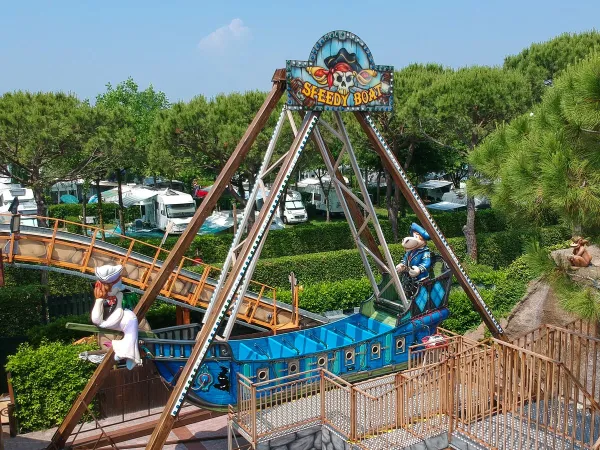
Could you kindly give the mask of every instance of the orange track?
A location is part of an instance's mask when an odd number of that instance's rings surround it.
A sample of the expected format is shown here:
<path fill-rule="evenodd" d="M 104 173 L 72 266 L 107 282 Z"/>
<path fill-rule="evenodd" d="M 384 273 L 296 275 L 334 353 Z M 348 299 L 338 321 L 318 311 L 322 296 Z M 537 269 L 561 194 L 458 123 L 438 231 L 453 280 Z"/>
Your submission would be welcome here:
<path fill-rule="evenodd" d="M 6 226 L 0 228 L 0 245 L 4 248 L 3 259 L 9 264 L 15 262 L 51 266 L 94 275 L 95 267 L 107 264 L 115 265 L 119 264 L 123 265 L 123 284 L 145 290 L 159 271 L 162 260 L 170 251 L 123 235 L 120 246 L 102 241 L 100 228 L 67 221 L 60 219 L 36 217 L 38 219 L 45 219 L 51 228 L 24 227 L 19 236 L 11 235 Z M 159 294 L 196 307 L 207 308 L 221 269 L 202 263 L 198 263 L 184 256 Z M 284 308 L 277 306 L 275 289 L 266 285 L 252 281 L 249 288 L 259 294 L 248 293 L 245 297 L 236 319 L 266 328 L 272 331 L 298 329 L 300 322 L 297 306 Z M 70 233 L 65 231 L 67 224 L 75 225 L 86 231 L 87 235 Z M 152 258 L 133 251 L 134 247 L 152 248 Z M 192 272 L 185 267 L 200 266 Z M 129 243 L 126 247 L 122 243 Z"/>

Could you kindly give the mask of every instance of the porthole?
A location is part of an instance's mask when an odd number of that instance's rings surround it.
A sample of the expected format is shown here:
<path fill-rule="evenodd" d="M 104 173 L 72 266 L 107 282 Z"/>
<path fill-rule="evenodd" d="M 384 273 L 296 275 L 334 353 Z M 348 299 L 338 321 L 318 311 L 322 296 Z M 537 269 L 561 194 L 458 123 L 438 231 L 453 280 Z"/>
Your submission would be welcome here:
<path fill-rule="evenodd" d="M 354 349 L 346 349 L 344 355 L 345 355 L 345 359 L 346 365 L 353 365 L 354 363 L 355 357 L 355 353 Z"/>
<path fill-rule="evenodd" d="M 269 369 L 267 368 L 262 368 L 257 370 L 257 378 L 259 382 L 266 381 L 269 379 Z"/>
<path fill-rule="evenodd" d="M 291 375 L 299 372 L 299 361 L 297 360 L 293 360 L 288 362 L 288 374 Z"/>
<path fill-rule="evenodd" d="M 380 358 L 381 350 L 381 344 L 379 343 L 375 343 L 371 345 L 371 358 L 374 359 L 378 359 Z"/>
<path fill-rule="evenodd" d="M 405 351 L 405 337 L 400 337 L 396 338 L 396 346 L 395 344 L 396 353 L 404 353 Z"/>
<path fill-rule="evenodd" d="M 317 357 L 317 365 L 320 367 L 325 367 L 327 363 L 327 357 L 324 355 Z"/>

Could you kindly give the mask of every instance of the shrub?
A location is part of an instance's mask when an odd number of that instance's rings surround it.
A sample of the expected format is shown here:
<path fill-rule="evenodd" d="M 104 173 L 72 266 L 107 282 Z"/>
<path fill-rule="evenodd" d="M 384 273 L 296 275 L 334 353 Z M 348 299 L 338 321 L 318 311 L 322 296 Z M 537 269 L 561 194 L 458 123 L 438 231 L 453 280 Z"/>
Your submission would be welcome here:
<path fill-rule="evenodd" d="M 145 315 L 146 319 L 153 330 L 154 329 L 168 327 L 176 325 L 176 306 L 159 300 L 155 302 Z"/>
<path fill-rule="evenodd" d="M 66 228 L 68 232 L 78 234 L 82 234 L 83 230 L 81 226 L 73 224 L 75 223 L 79 223 L 81 222 L 78 216 L 67 216 L 64 220 L 71 222 L 75 222 L 73 223 L 66 223 Z"/>
<path fill-rule="evenodd" d="M 70 220 L 66 217 L 76 217 L 77 219 L 83 214 L 82 204 L 58 204 L 48 206 L 48 216 L 65 220 Z M 118 209 L 118 205 L 113 203 L 103 203 L 102 208 L 103 216 L 106 221 L 116 217 L 116 212 Z M 98 210 L 98 204 L 86 204 L 86 216 L 97 216 Z M 135 215 L 139 215 L 139 209 L 137 208 L 126 208 L 126 211 L 131 209 L 131 213 Z"/>
<path fill-rule="evenodd" d="M 306 310 L 317 313 L 321 313 L 327 311 L 342 309 L 347 309 L 358 306 L 372 295 L 372 289 L 368 279 L 362 278 L 355 280 L 347 280 L 329 283 L 319 283 L 303 286 L 299 293 L 299 307 Z M 289 303 L 291 302 L 291 293 L 289 289 L 277 292 L 277 300 Z"/>
<path fill-rule="evenodd" d="M 362 278 L 364 274 L 364 269 L 357 250 L 341 250 L 326 252 L 259 260 L 252 279 L 276 287 L 288 287 L 288 276 L 290 271 L 294 271 L 300 283 L 311 284 L 327 281 L 331 282 L 354 278 Z M 528 235 L 520 231 L 511 230 L 502 232 L 478 235 L 480 263 L 496 269 L 507 266 L 524 252 L 522 250 Z M 466 259 L 466 244 L 464 238 L 448 238 L 448 242 L 460 261 Z M 400 244 L 393 244 L 389 246 L 394 261 L 399 261 L 405 252 Z M 549 230 L 546 234 L 546 239 L 549 243 L 554 239 L 564 240 L 563 231 Z M 429 246 L 435 251 L 433 244 Z"/>
<path fill-rule="evenodd" d="M 17 353 L 8 357 L 6 368 L 11 374 L 11 381 L 16 395 L 16 415 L 21 427 L 21 432 L 25 432 L 51 428 L 59 424 L 63 419 L 93 373 L 95 368 L 93 364 L 79 360 L 78 356 L 80 352 L 94 349 L 94 345 L 67 345 L 57 342 L 50 343 L 44 342 L 37 349 L 27 343 L 20 346 Z"/>
<path fill-rule="evenodd" d="M 448 302 L 448 307 L 450 311 L 449 317 L 443 322 L 442 326 L 454 332 L 462 334 L 478 326 L 481 322 L 481 318 L 463 290 L 459 288 L 453 288 L 450 292 Z M 490 303 L 493 291 L 486 289 L 479 289 L 480 294 L 486 303 Z"/>
<path fill-rule="evenodd" d="M 50 342 L 60 342 L 65 344 L 69 344 L 76 340 L 89 335 L 89 332 L 66 329 L 66 323 L 70 322 L 72 323 L 91 324 L 90 315 L 71 315 L 58 318 L 45 325 L 38 325 L 33 327 L 27 331 L 27 337 L 30 344 L 36 347 L 45 341 Z"/>
<path fill-rule="evenodd" d="M 0 289 L 0 336 L 9 337 L 24 336 L 30 327 L 40 324 L 42 317 L 43 291 L 39 285 L 16 286 L 6 286 Z"/>

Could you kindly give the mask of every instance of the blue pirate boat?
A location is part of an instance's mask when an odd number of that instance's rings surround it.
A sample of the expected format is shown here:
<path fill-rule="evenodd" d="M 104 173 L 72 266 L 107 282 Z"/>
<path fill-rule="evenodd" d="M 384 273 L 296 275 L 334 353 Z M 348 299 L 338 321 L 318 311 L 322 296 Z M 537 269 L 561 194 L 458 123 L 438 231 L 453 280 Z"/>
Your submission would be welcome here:
<path fill-rule="evenodd" d="M 422 338 L 436 333 L 437 326 L 448 316 L 447 301 L 452 275 L 446 263 L 438 256 L 434 255 L 428 279 L 417 281 L 406 274 L 401 278 L 410 306 L 405 312 L 395 289 L 391 286 L 381 292 L 378 298 L 372 297 L 361 305 L 359 312 L 321 326 L 276 335 L 216 341 L 212 343 L 188 393 L 188 400 L 204 408 L 221 409 L 237 402 L 237 373 L 257 382 L 263 382 L 284 376 L 298 374 L 321 366 L 338 376 L 355 380 L 400 369 L 407 364 L 409 346 L 421 342 Z M 161 376 L 173 387 L 192 350 L 200 325 L 192 324 L 155 330 L 156 338 L 143 339 L 144 345 L 150 353 Z M 384 274 L 380 286 L 388 286 L 389 275 Z"/>

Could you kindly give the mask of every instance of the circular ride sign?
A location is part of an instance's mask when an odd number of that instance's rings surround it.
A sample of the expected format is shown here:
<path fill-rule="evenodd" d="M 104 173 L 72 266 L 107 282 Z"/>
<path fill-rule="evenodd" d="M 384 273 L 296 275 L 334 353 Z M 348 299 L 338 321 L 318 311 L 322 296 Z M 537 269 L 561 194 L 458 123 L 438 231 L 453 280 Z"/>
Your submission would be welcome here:
<path fill-rule="evenodd" d="M 347 31 L 333 31 L 324 35 L 314 46 L 307 61 L 288 60 L 286 66 L 288 98 L 287 104 L 289 109 L 300 110 L 372 111 L 391 111 L 393 107 L 393 66 L 376 66 L 371 51 L 359 37 Z"/>

